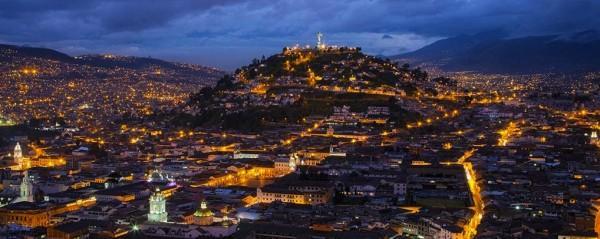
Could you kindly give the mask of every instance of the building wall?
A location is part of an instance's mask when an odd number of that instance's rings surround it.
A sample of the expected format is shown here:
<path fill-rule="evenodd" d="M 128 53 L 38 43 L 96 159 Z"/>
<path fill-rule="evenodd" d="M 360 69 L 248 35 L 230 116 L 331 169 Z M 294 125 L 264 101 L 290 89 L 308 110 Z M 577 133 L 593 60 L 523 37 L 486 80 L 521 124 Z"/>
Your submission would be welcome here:
<path fill-rule="evenodd" d="M 312 205 L 329 203 L 332 198 L 332 191 L 310 192 L 291 192 L 287 193 L 262 191 L 259 187 L 257 190 L 257 203 L 271 203 L 275 201 L 280 201 L 285 203 L 302 204 L 312 204 Z"/>
<path fill-rule="evenodd" d="M 49 221 L 51 215 L 50 210 L 46 211 L 22 211 L 18 212 L 12 211 L 0 211 L 0 224 L 6 225 L 7 224 L 16 224 L 28 227 L 33 227 L 48 226 Z"/>
<path fill-rule="evenodd" d="M 0 208 L 0 224 L 4 225 L 9 224 L 16 224 L 29 227 L 49 226 L 50 218 L 55 215 L 67 212 L 79 210 L 81 207 L 85 207 L 90 206 L 95 204 L 95 198 L 90 198 L 88 199 L 80 200 L 71 203 L 49 208 L 36 210 L 8 210 Z"/>

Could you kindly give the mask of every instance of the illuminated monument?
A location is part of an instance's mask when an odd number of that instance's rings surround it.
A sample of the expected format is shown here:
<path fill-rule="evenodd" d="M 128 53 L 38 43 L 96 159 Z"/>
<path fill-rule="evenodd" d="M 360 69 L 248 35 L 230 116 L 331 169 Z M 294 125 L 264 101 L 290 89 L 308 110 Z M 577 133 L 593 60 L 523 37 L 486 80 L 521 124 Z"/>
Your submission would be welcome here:
<path fill-rule="evenodd" d="M 13 157 L 14 159 L 16 164 L 18 165 L 19 169 L 24 169 L 24 160 L 23 156 L 22 149 L 19 142 L 18 141 L 14 148 Z"/>
<path fill-rule="evenodd" d="M 149 214 L 148 215 L 148 221 L 151 222 L 167 222 L 166 202 L 165 198 L 159 190 L 158 187 L 156 190 L 150 198 L 149 202 L 150 210 Z"/>
<path fill-rule="evenodd" d="M 20 185 L 20 191 L 19 198 L 16 199 L 15 202 L 34 202 L 33 193 L 33 184 L 30 177 L 29 176 L 27 171 L 25 171 L 24 174 L 22 181 Z"/>
<path fill-rule="evenodd" d="M 323 34 L 320 32 L 318 32 L 317 35 L 317 46 L 316 44 L 317 49 L 324 49 L 326 46 L 324 42 L 323 41 Z"/>
<path fill-rule="evenodd" d="M 22 149 L 21 148 L 20 143 L 16 142 L 18 143 L 15 146 L 13 156 L 16 161 L 19 162 L 23 159 Z"/>
<path fill-rule="evenodd" d="M 14 160 L 17 165 L 17 168 L 13 168 L 16 170 L 25 170 L 31 167 L 30 163 L 29 158 L 23 156 L 23 151 L 19 142 L 16 143 L 13 153 L 13 156 Z"/>

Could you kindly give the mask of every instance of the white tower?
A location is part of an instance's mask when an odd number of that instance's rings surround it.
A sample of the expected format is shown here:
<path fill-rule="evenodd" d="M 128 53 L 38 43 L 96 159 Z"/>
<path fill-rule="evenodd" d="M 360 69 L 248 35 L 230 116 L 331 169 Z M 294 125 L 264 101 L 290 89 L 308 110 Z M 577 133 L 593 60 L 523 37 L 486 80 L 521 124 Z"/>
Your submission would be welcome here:
<path fill-rule="evenodd" d="M 299 160 L 298 154 L 294 153 L 290 155 L 289 160 L 289 167 L 290 171 L 295 171 L 296 169 L 297 164 Z"/>
<path fill-rule="evenodd" d="M 23 157 L 22 150 L 19 142 L 18 141 L 14 149 L 13 156 L 14 159 L 17 164 L 22 167 L 22 163 Z"/>
<path fill-rule="evenodd" d="M 158 188 L 156 190 L 150 198 L 149 202 L 150 210 L 149 214 L 148 215 L 148 221 L 153 222 L 167 222 L 166 201 L 162 193 L 160 192 Z"/>
<path fill-rule="evenodd" d="M 600 139 L 597 132 L 595 131 L 593 131 L 590 136 L 590 142 L 593 144 L 598 144 L 596 145 L 600 146 Z"/>
<path fill-rule="evenodd" d="M 21 202 L 25 201 L 30 202 L 34 202 L 33 195 L 33 184 L 31 181 L 31 179 L 28 174 L 28 171 L 25 171 L 24 174 L 22 181 L 20 185 L 20 196 L 17 200 L 16 202 Z"/>

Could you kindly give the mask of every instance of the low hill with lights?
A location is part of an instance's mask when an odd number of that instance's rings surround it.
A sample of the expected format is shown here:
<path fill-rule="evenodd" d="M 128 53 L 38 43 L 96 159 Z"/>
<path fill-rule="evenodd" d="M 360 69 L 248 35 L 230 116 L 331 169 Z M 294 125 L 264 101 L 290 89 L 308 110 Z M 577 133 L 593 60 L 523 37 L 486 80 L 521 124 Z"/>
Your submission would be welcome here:
<path fill-rule="evenodd" d="M 59 61 L 64 62 L 74 62 L 74 58 L 68 55 L 51 49 L 43 48 L 31 47 L 0 44 L 0 61 L 7 61 L 14 60 L 17 58 L 35 58 L 51 60 Z"/>
<path fill-rule="evenodd" d="M 427 77 L 426 73 L 417 69 L 412 71 L 406 66 L 402 67 L 391 61 L 361 53 L 361 48 L 325 46 L 311 48 L 289 47 L 284 48 L 282 52 L 266 58 L 253 60 L 251 64 L 242 67 L 236 71 L 236 79 L 243 83 L 250 84 L 260 84 L 267 87 L 282 85 L 304 85 L 310 87 L 333 87 L 350 88 L 358 90 L 363 89 L 374 89 L 379 88 L 389 90 L 401 90 L 413 92 L 417 89 L 410 82 L 415 79 L 423 79 Z"/>
<path fill-rule="evenodd" d="M 31 67 L 35 67 L 35 65 L 52 64 L 71 64 L 77 66 L 88 67 L 111 68 L 121 68 L 135 70 L 150 70 L 154 71 L 165 70 L 179 71 L 194 74 L 200 77 L 219 77 L 223 75 L 223 72 L 214 68 L 191 64 L 176 63 L 148 57 L 121 56 L 109 54 L 86 55 L 73 57 L 55 50 L 44 48 L 0 44 L 0 64 L 3 63 L 7 65 L 25 65 Z"/>
<path fill-rule="evenodd" d="M 224 77 L 212 88 L 208 87 L 192 95 L 188 103 L 178 112 L 167 112 L 166 116 L 176 115 L 173 120 L 174 124 L 198 127 L 216 127 L 224 129 L 247 130 L 260 130 L 269 125 L 283 124 L 287 125 L 302 124 L 307 116 L 327 116 L 332 114 L 335 107 L 349 107 L 354 112 L 364 112 L 369 107 L 387 107 L 390 111 L 390 125 L 404 125 L 408 119 L 418 117 L 418 113 L 411 112 L 403 107 L 402 97 L 411 97 L 424 92 L 423 86 L 427 80 L 427 73 L 419 69 L 410 69 L 408 65 L 400 66 L 388 60 L 364 54 L 360 48 L 328 46 L 318 43 L 316 47 L 286 47 L 278 54 L 253 60 L 251 64 L 242 67 L 236 70 L 234 75 Z"/>

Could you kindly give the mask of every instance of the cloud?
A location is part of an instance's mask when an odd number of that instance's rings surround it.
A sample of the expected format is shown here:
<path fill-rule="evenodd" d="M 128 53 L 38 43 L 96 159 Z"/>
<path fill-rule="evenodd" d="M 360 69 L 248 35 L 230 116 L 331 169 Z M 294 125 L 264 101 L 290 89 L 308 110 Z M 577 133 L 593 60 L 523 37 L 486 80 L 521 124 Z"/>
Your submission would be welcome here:
<path fill-rule="evenodd" d="M 372 54 L 393 54 L 413 50 L 441 38 L 492 30 L 505 32 L 510 36 L 533 35 L 570 32 L 591 29 L 599 30 L 600 20 L 596 15 L 600 5 L 600 1 L 590 0 L 503 0 L 349 0 L 345 1 L 329 0 L 178 0 L 167 1 L 147 0 L 89 0 L 83 1 L 61 0 L 0 0 L 0 42 L 35 45 L 56 48 L 74 54 L 101 52 L 147 55 L 224 67 L 230 69 L 245 63 L 258 55 L 267 55 L 278 51 L 284 46 L 297 43 L 306 44 L 313 43 L 315 32 L 323 32 L 328 40 L 339 44 L 359 46 Z"/>

